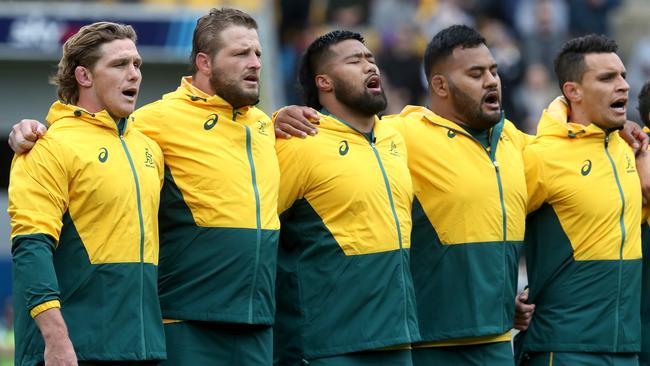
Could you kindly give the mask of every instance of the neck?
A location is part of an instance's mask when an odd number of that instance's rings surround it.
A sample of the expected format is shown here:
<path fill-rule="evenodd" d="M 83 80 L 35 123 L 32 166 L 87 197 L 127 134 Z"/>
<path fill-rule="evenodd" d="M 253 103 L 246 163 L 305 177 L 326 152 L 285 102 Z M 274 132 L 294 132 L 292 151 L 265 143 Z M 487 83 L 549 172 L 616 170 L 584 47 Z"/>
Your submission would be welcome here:
<path fill-rule="evenodd" d="M 568 121 L 574 123 L 580 124 L 586 126 L 592 123 L 587 116 L 587 114 L 585 110 L 579 105 L 572 105 L 570 108 L 568 117 Z"/>
<path fill-rule="evenodd" d="M 372 131 L 374 126 L 375 120 L 375 115 L 370 116 L 359 114 L 358 112 L 351 109 L 345 106 L 340 103 L 327 103 L 327 105 L 323 104 L 323 107 L 326 109 L 332 114 L 341 119 L 359 131 L 363 133 L 368 133 Z"/>
<path fill-rule="evenodd" d="M 443 118 L 453 122 L 464 128 L 469 128 L 480 131 L 484 130 L 486 129 L 475 126 L 472 126 L 465 122 L 462 115 L 461 115 L 452 107 L 449 104 L 437 99 L 432 99 L 430 102 L 431 107 L 431 111 Z"/>
<path fill-rule="evenodd" d="M 205 93 L 209 95 L 216 95 L 216 91 L 213 89 L 209 79 L 210 78 L 205 75 L 204 75 L 199 72 L 198 72 L 193 75 L 192 80 L 192 85 Z"/>
<path fill-rule="evenodd" d="M 81 108 L 82 108 L 88 112 L 94 114 L 103 111 L 103 108 L 98 104 L 86 93 L 80 93 L 79 97 L 77 102 L 73 104 Z M 113 115 L 110 111 L 107 111 L 114 121 L 117 122 L 123 117 L 117 117 Z"/>

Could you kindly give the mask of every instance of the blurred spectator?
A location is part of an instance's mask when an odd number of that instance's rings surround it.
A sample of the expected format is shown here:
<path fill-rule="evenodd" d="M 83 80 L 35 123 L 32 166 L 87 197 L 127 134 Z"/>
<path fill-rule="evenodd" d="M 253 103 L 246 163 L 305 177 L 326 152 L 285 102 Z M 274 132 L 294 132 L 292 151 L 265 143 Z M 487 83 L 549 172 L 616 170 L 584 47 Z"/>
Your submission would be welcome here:
<path fill-rule="evenodd" d="M 627 69 L 628 75 L 627 79 L 630 84 L 630 89 L 628 103 L 628 118 L 635 120 L 640 122 L 640 118 L 637 108 L 638 101 L 636 97 L 640 91 L 645 81 L 650 79 L 650 36 L 646 36 L 640 40 L 634 47 L 634 52 L 627 63 Z"/>
<path fill-rule="evenodd" d="M 528 134 L 535 134 L 538 121 L 544 108 L 557 96 L 557 87 L 551 79 L 549 71 L 544 65 L 538 63 L 528 66 L 526 70 L 523 84 L 516 88 L 514 95 L 514 101 L 521 109 L 523 118 L 517 121 L 513 121 L 519 129 Z"/>
<path fill-rule="evenodd" d="M 383 46 L 381 51 L 378 55 L 378 63 L 385 79 L 387 79 L 389 87 L 396 89 L 390 93 L 400 97 L 399 101 L 389 99 L 389 109 L 399 111 L 406 104 L 412 104 L 417 105 L 421 103 L 425 94 L 425 79 L 421 63 L 421 53 L 418 46 L 420 44 L 418 33 L 414 30 L 412 25 L 404 24 L 398 28 L 396 34 L 386 34 L 386 39 L 383 40 Z"/>
<path fill-rule="evenodd" d="M 474 26 L 474 20 L 462 5 L 464 4 L 463 0 L 421 0 L 417 12 L 416 19 L 421 25 L 423 34 L 427 39 L 431 39 L 437 32 L 454 24 L 462 24 Z"/>
<path fill-rule="evenodd" d="M 621 4 L 621 0 L 568 0 L 569 12 L 569 27 L 571 35 L 575 37 L 592 33 L 601 34 L 609 34 L 607 24 L 609 12 Z"/>
<path fill-rule="evenodd" d="M 13 314 L 13 309 L 11 299 L 6 299 L 3 310 L 4 322 L 0 322 L 0 366 L 14 366 L 14 348 L 15 350 L 14 341 Z"/>
<path fill-rule="evenodd" d="M 540 63 L 544 65 L 551 74 L 553 70 L 553 60 L 556 52 L 562 45 L 566 41 L 568 29 L 568 8 L 564 0 L 521 0 L 516 10 L 516 16 L 515 27 L 522 40 L 525 63 L 529 64 Z"/>
<path fill-rule="evenodd" d="M 328 22 L 336 24 L 338 28 L 345 29 L 351 29 L 368 23 L 368 15 L 370 0 L 327 0 L 326 18 Z"/>
<path fill-rule="evenodd" d="M 524 70 L 524 65 L 522 55 L 512 35 L 504 25 L 499 21 L 495 19 L 485 18 L 481 22 L 478 28 L 479 32 L 483 35 L 497 63 L 502 86 L 502 105 L 505 111 L 506 117 L 512 121 L 517 121 L 523 117 L 523 113 L 517 104 L 513 100 L 515 88 L 522 79 Z"/>

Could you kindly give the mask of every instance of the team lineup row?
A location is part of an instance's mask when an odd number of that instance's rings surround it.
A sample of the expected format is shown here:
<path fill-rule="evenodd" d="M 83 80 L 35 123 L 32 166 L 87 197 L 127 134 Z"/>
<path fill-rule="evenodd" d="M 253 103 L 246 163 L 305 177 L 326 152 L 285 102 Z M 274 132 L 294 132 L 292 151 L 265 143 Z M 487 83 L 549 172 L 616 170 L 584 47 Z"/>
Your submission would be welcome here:
<path fill-rule="evenodd" d="M 363 366 L 368 365 L 650 365 L 650 335 L 642 325 L 642 314 L 650 309 L 642 255 L 642 226 L 648 217 L 642 203 L 650 197 L 650 158 L 647 135 L 625 118 L 629 87 L 615 41 L 596 34 L 567 41 L 554 61 L 561 95 L 542 112 L 536 136 L 524 135 L 507 119 L 501 105 L 501 87 L 497 65 L 482 36 L 471 27 L 455 25 L 438 32 L 428 44 L 423 62 L 429 89 L 429 106 L 406 106 L 399 115 L 376 117 L 387 106 L 379 70 L 360 33 L 331 31 L 312 42 L 301 61 L 299 80 L 306 106 L 285 106 L 270 117 L 257 108 L 262 53 L 255 20 L 241 10 L 215 8 L 197 21 L 192 47 L 192 75 L 182 78 L 179 88 L 134 111 L 142 75 L 134 30 L 129 25 L 101 22 L 86 26 L 65 42 L 55 81 L 59 98 L 50 108 L 45 125 L 24 119 L 11 130 L 10 145 L 17 152 L 10 175 L 9 202 L 12 230 L 16 365 L 265 365 Z M 529 291 L 516 295 L 519 253 L 525 245 Z M 650 84 L 638 98 L 644 122 L 650 117 Z M 511 331 L 520 328 L 513 354 Z"/>

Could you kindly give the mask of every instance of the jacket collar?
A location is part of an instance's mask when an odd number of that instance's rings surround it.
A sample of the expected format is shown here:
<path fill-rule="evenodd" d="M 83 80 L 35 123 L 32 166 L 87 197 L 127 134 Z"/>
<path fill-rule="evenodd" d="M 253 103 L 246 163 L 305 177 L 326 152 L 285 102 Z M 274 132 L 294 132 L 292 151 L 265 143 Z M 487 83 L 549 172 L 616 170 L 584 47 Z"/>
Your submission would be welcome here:
<path fill-rule="evenodd" d="M 163 99 L 167 98 L 182 99 L 199 106 L 215 108 L 221 109 L 230 113 L 241 115 L 247 114 L 250 109 L 255 106 L 246 106 L 235 109 L 231 104 L 218 95 L 209 95 L 192 84 L 192 76 L 186 76 L 181 79 L 181 83 L 177 90 L 164 96 Z"/>
<path fill-rule="evenodd" d="M 61 120 L 69 118 L 72 118 L 101 127 L 111 129 L 119 133 L 118 123 L 122 129 L 122 133 L 126 134 L 130 129 L 129 117 L 122 118 L 117 123 L 110 114 L 105 110 L 95 113 L 88 112 L 86 109 L 70 104 L 65 104 L 59 101 L 55 101 L 51 106 L 46 118 L 48 125 L 51 126 Z"/>
<path fill-rule="evenodd" d="M 538 125 L 537 136 L 552 136 L 566 138 L 603 137 L 615 130 L 605 130 L 594 124 L 584 125 L 568 121 L 569 115 L 569 105 L 564 97 L 560 96 L 550 103 L 548 107 L 543 112 Z"/>

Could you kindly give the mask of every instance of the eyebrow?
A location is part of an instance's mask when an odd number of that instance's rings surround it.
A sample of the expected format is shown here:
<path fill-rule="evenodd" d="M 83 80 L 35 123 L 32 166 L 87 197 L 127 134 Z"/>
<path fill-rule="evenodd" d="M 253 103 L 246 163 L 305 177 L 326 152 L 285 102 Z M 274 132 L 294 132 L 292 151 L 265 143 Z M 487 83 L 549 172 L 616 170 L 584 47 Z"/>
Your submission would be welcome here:
<path fill-rule="evenodd" d="M 477 70 L 481 71 L 486 69 L 490 70 L 488 69 L 498 68 L 498 65 L 495 63 L 488 66 L 474 65 L 471 66 L 466 70 L 469 71 L 469 72 Z"/>
<path fill-rule="evenodd" d="M 370 58 L 374 58 L 374 54 L 371 53 L 373 52 L 357 52 L 357 53 L 347 56 L 343 59 L 346 60 L 352 58 L 364 58 L 362 57 Z"/>

